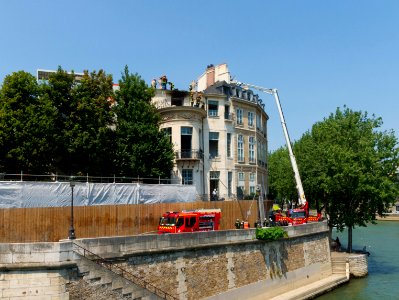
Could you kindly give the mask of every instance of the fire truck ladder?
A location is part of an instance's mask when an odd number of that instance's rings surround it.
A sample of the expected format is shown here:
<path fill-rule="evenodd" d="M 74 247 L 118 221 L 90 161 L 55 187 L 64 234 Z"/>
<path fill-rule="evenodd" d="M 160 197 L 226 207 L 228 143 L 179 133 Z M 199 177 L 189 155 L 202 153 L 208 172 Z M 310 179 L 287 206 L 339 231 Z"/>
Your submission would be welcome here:
<path fill-rule="evenodd" d="M 240 86 L 241 86 L 245 89 L 252 88 L 274 96 L 275 101 L 278 109 L 283 130 L 290 158 L 291 163 L 294 173 L 298 195 L 298 201 L 300 205 L 306 204 L 306 199 L 303 187 L 298 168 L 296 160 L 293 152 L 292 147 L 285 120 L 280 101 L 277 89 L 266 88 L 254 85 L 236 81 L 235 83 Z"/>

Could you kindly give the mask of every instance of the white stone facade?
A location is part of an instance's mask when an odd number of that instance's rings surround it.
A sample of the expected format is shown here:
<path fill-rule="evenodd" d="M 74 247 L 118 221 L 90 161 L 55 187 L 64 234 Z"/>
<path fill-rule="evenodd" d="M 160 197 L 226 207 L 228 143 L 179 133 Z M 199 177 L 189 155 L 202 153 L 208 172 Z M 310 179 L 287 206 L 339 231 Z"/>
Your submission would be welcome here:
<path fill-rule="evenodd" d="M 268 118 L 261 100 L 250 90 L 245 90 L 234 84 L 230 83 L 230 77 L 226 63 L 218 66 L 210 65 L 196 83 L 193 82 L 190 91 L 156 89 L 156 94 L 151 101 L 158 108 L 162 118 L 161 129 L 170 136 L 176 154 L 172 178 L 176 182 L 195 185 L 198 195 L 198 199 L 207 200 L 228 200 L 248 198 L 253 197 L 259 184 L 263 189 L 265 195 L 267 192 L 268 179 L 267 172 L 267 122 Z M 217 197 L 211 196 L 215 188 L 217 192 Z"/>

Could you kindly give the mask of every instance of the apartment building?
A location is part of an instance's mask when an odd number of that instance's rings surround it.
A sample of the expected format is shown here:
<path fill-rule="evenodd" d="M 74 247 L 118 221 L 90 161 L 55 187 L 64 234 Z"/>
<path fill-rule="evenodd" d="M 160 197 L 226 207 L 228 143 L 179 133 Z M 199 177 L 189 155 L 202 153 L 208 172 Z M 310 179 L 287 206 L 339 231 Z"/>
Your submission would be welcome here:
<path fill-rule="evenodd" d="M 258 184 L 266 194 L 268 182 L 267 166 L 267 126 L 268 116 L 265 111 L 265 107 L 258 95 L 235 84 L 231 79 L 227 64 L 209 65 L 197 81 L 191 83 L 189 90 L 185 91 L 166 88 L 164 77 L 152 101 L 159 111 L 162 118 L 161 129 L 169 136 L 175 151 L 175 164 L 171 175 L 173 179 L 185 184 L 195 185 L 199 199 L 206 200 L 228 200 L 250 198 L 255 194 Z M 154 86 L 158 85 L 153 81 Z"/>

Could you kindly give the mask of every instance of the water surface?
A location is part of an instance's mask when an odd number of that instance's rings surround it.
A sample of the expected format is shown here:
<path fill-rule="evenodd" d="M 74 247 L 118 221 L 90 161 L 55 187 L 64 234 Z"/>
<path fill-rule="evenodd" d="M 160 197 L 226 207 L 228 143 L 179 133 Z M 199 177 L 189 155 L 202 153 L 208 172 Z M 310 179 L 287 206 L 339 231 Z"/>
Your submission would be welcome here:
<path fill-rule="evenodd" d="M 361 250 L 365 245 L 367 250 L 371 253 L 368 259 L 368 269 L 369 273 L 367 277 L 359 279 L 351 279 L 349 283 L 340 287 L 337 289 L 317 298 L 319 300 L 331 300 L 335 299 L 362 300 L 386 299 L 399 300 L 399 221 L 379 221 L 377 225 L 369 224 L 368 227 L 358 227 L 353 230 L 353 248 Z M 347 232 L 339 233 L 333 230 L 333 238 L 338 236 L 344 248 L 347 244 Z"/>

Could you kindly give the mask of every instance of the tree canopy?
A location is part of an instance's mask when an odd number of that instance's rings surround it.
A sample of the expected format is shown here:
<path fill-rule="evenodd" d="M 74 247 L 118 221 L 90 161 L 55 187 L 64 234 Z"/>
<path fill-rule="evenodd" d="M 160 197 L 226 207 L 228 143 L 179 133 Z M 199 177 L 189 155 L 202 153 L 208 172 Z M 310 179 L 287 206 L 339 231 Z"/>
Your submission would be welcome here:
<path fill-rule="evenodd" d="M 54 124 L 55 132 L 55 166 L 57 173 L 103 175 L 113 171 L 113 162 L 109 155 L 112 151 L 114 140 L 114 134 L 111 128 L 113 120 L 113 115 L 109 99 L 113 97 L 112 76 L 106 74 L 103 70 L 90 72 L 86 71 L 79 83 L 75 81 L 74 74 L 69 74 L 60 67 L 55 74 L 50 74 L 48 82 L 42 84 L 42 99 L 48 99 L 56 109 L 57 113 Z"/>
<path fill-rule="evenodd" d="M 50 170 L 51 168 L 54 149 L 54 128 L 53 126 L 56 114 L 55 109 L 47 98 L 41 99 L 40 96 L 41 90 L 34 76 L 23 71 L 19 71 L 6 76 L 0 91 L 0 165 L 4 171 L 6 170 L 11 173 L 18 173 L 22 170 L 29 172 L 41 172 Z"/>
<path fill-rule="evenodd" d="M 160 115 L 151 103 L 151 98 L 154 92 L 137 74 L 129 74 L 126 66 L 120 85 L 120 90 L 114 93 L 112 76 L 107 74 L 102 70 L 90 72 L 86 71 L 78 82 L 73 73 L 69 73 L 59 67 L 57 71 L 49 75 L 49 79 L 38 83 L 33 75 L 22 71 L 6 76 L 0 91 L 0 172 L 16 174 L 20 172 L 35 174 L 47 174 L 54 173 L 70 175 L 112 176 L 169 177 L 173 164 L 173 149 L 169 141 L 159 129 Z"/>
<path fill-rule="evenodd" d="M 374 222 L 377 216 L 386 213 L 399 194 L 397 171 L 399 164 L 399 152 L 397 139 L 393 131 L 378 131 L 382 124 L 382 119 L 374 116 L 369 117 L 367 113 L 357 112 L 345 107 L 342 110 L 338 108 L 334 114 L 317 123 L 294 145 L 294 149 L 298 163 L 307 199 L 318 200 L 324 207 L 329 220 L 329 227 L 335 226 L 340 230 L 348 227 L 348 251 L 352 251 L 352 229 L 356 226 L 366 226 L 368 222 Z M 272 182 L 271 187 L 275 187 L 279 185 Z M 281 163 L 288 164 L 282 159 Z M 292 173 L 285 173 L 289 177 Z"/>
<path fill-rule="evenodd" d="M 284 202 L 289 201 L 298 197 L 298 194 L 295 188 L 295 183 L 294 174 L 293 170 L 291 166 L 287 148 L 282 147 L 277 150 L 269 154 L 268 164 L 269 168 L 269 192 L 268 199 L 274 199 L 280 203 L 280 204 L 284 204 Z"/>
<path fill-rule="evenodd" d="M 121 174 L 128 176 L 133 176 L 142 175 L 150 177 L 169 177 L 173 164 L 173 148 L 168 138 L 159 130 L 160 116 L 156 111 L 156 109 L 150 102 L 154 92 L 153 88 L 148 87 L 138 74 L 130 74 L 126 66 L 119 84 L 120 89 L 116 93 L 116 99 L 117 105 L 115 109 L 117 117 L 117 164 Z"/>

